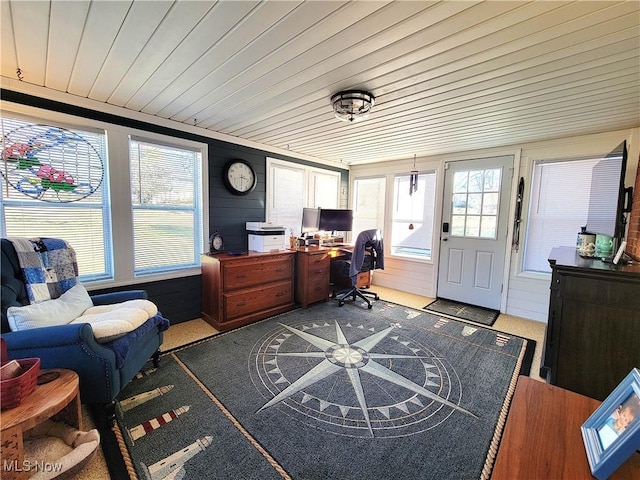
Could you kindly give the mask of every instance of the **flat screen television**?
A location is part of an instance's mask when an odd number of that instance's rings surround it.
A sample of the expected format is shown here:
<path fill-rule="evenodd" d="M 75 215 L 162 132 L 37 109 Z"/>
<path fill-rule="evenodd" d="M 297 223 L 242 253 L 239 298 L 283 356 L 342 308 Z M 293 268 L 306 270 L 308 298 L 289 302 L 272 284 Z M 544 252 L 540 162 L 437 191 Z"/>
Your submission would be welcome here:
<path fill-rule="evenodd" d="M 319 230 L 324 231 L 336 231 L 349 232 L 352 230 L 353 218 L 353 211 L 346 209 L 324 209 L 320 208 L 319 226 Z"/>
<path fill-rule="evenodd" d="M 605 235 L 615 238 L 619 246 L 624 238 L 626 219 L 625 213 L 630 212 L 632 199 L 632 187 L 625 188 L 624 183 L 627 161 L 627 146 L 625 140 L 593 167 L 590 192 L 589 208 L 587 218 L 587 232 Z"/>
<path fill-rule="evenodd" d="M 302 218 L 301 233 L 304 234 L 310 233 L 314 233 L 320 230 L 319 228 L 320 208 L 303 208 Z"/>

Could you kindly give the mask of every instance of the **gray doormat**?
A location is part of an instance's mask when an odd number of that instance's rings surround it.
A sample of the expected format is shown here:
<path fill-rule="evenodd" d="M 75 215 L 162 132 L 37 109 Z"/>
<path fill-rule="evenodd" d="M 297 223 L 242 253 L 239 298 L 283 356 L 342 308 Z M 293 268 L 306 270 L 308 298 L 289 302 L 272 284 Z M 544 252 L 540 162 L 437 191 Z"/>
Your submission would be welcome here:
<path fill-rule="evenodd" d="M 423 307 L 424 310 L 478 323 L 484 325 L 491 327 L 501 312 L 497 310 L 467 304 L 460 302 L 439 298 L 433 302 Z"/>

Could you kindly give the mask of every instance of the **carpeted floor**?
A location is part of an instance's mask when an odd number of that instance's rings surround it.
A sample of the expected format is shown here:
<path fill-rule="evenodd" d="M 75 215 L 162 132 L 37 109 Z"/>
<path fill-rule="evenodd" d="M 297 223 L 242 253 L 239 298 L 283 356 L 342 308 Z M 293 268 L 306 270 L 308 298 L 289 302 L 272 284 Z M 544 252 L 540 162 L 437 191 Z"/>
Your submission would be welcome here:
<path fill-rule="evenodd" d="M 529 376 L 540 381 L 545 381 L 539 375 L 539 371 L 546 324 L 509 315 L 501 314 L 491 328 L 537 341 L 531 369 Z M 189 321 L 174 325 L 165 333 L 162 350 L 166 351 L 211 335 L 217 333 L 215 329 L 201 319 Z M 375 286 L 371 289 L 377 291 L 381 298 L 417 309 L 421 309 L 435 299 L 379 286 Z M 100 450 L 87 468 L 75 476 L 75 480 L 103 480 L 109 477 L 105 459 Z M 83 408 L 85 429 L 93 428 L 94 423 L 88 409 Z"/>

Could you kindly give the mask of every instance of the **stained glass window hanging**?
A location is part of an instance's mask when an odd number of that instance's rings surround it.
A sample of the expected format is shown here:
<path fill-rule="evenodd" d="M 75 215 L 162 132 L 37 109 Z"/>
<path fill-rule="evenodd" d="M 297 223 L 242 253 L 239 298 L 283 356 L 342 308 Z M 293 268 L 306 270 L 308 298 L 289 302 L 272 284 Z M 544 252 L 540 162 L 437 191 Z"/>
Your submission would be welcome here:
<path fill-rule="evenodd" d="M 102 144 L 93 142 L 91 138 L 78 132 L 56 126 L 37 124 L 23 124 L 2 118 L 2 163 L 1 172 L 6 185 L 21 194 L 37 200 L 56 203 L 67 203 L 81 200 L 95 193 L 102 183 L 104 176 L 104 151 L 100 151 Z M 9 195 L 8 187 L 4 195 Z"/>

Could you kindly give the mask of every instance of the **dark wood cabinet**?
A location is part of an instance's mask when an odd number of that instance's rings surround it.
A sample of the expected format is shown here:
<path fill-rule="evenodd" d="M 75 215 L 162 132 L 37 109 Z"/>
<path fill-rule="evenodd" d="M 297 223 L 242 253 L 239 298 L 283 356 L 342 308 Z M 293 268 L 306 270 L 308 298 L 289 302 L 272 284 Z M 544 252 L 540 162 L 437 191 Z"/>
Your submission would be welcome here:
<path fill-rule="evenodd" d="M 225 330 L 243 325 L 287 311 L 294 309 L 294 262 L 295 254 L 292 250 L 274 253 L 257 253 L 251 252 L 240 255 L 230 255 L 226 253 L 202 255 L 202 318 L 218 330 Z"/>
<path fill-rule="evenodd" d="M 552 271 L 548 322 L 542 361 L 541 376 L 546 377 L 549 383 L 603 401 L 632 369 L 640 366 L 640 265 L 619 266 L 593 259 L 581 258 L 571 246 L 552 249 L 549 259 Z"/>

